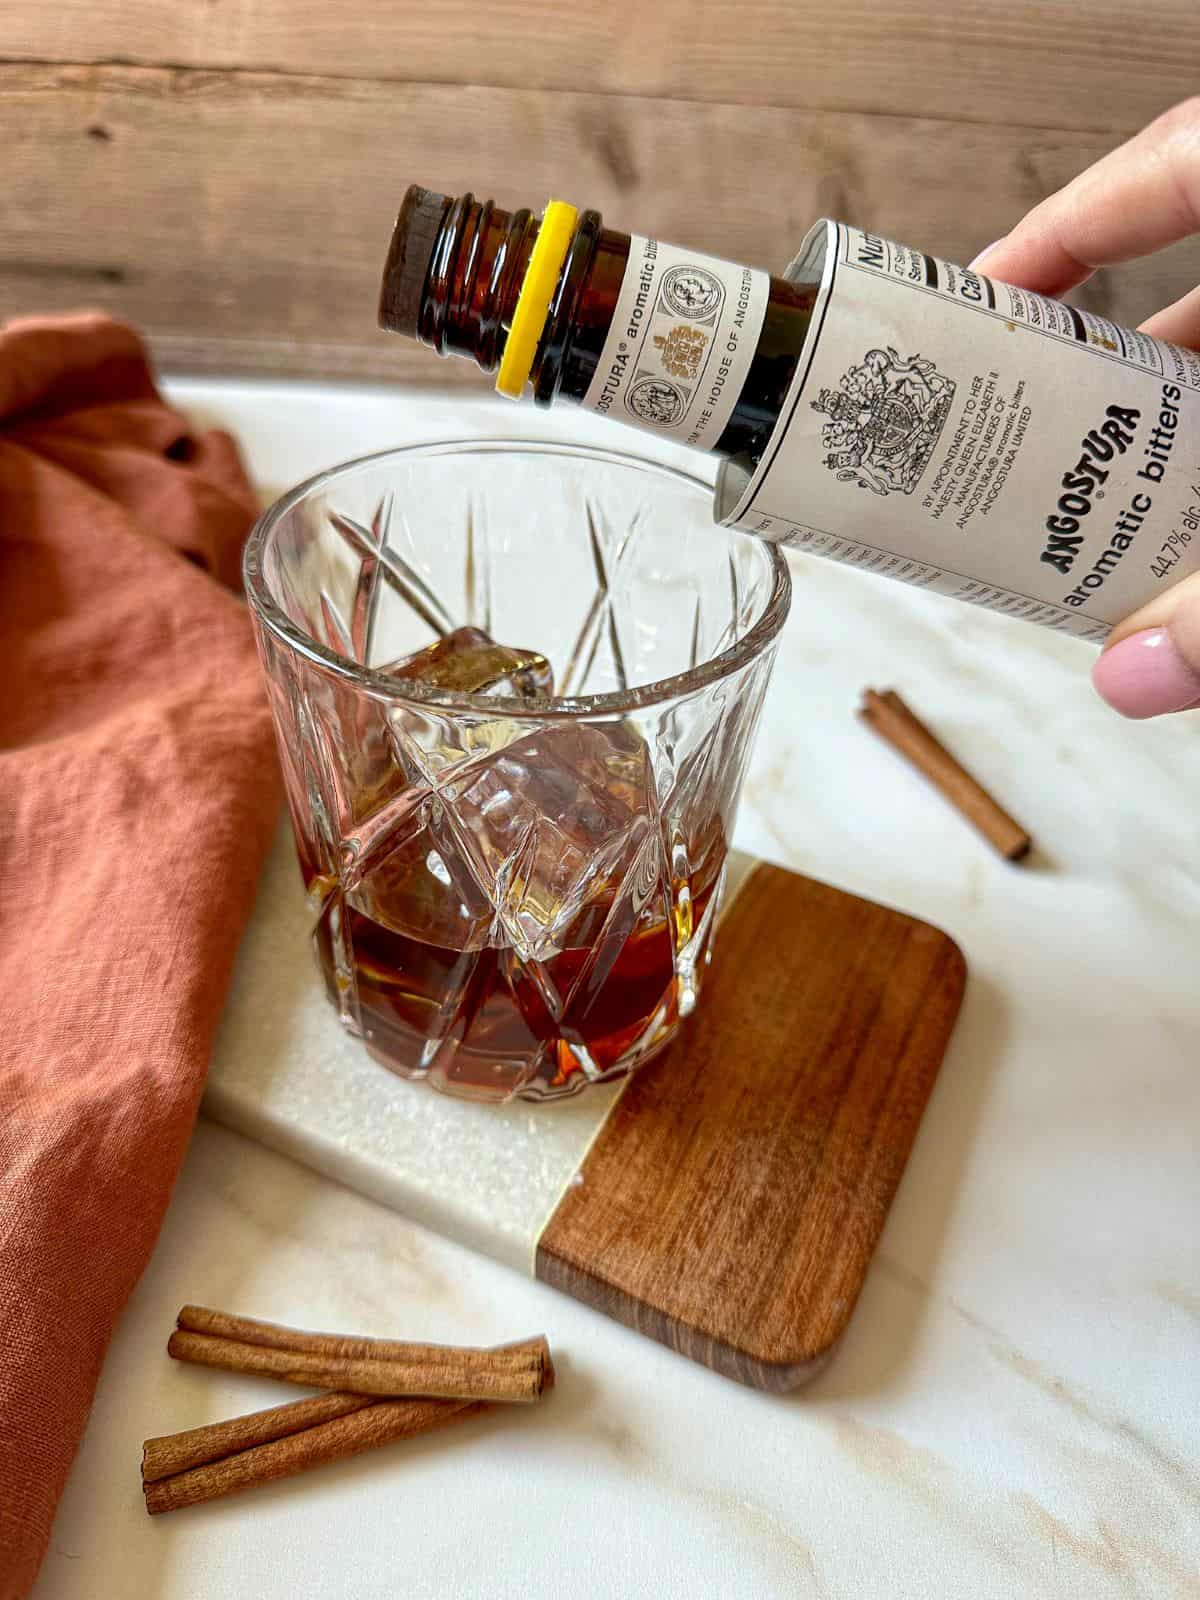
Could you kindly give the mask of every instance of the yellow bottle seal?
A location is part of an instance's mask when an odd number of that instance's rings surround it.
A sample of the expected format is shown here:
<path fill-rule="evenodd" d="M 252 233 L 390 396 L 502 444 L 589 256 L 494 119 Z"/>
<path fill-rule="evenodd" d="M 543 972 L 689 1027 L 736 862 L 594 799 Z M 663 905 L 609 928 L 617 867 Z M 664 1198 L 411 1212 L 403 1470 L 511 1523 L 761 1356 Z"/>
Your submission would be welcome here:
<path fill-rule="evenodd" d="M 578 214 L 576 208 L 565 202 L 550 200 L 546 206 L 518 298 L 495 383 L 496 391 L 512 399 L 519 399 L 528 380 L 566 255 L 575 231 Z"/>

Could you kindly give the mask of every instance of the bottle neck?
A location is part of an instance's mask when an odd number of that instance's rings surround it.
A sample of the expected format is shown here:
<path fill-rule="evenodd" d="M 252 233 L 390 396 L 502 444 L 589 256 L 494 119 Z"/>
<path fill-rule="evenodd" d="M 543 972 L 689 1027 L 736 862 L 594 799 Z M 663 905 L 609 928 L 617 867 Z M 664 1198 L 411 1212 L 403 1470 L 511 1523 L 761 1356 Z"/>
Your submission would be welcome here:
<path fill-rule="evenodd" d="M 417 312 L 416 338 L 443 356 L 454 355 L 474 359 L 484 373 L 496 371 L 537 233 L 538 221 L 529 209 L 506 212 L 467 193 L 448 203 L 435 241 Z"/>
<path fill-rule="evenodd" d="M 427 272 L 415 303 L 415 327 L 404 328 L 440 354 L 470 358 L 487 374 L 498 368 L 538 231 L 539 219 L 528 208 L 510 212 L 466 194 L 453 200 L 440 196 L 441 212 L 428 217 L 428 191 L 416 191 L 423 196 L 432 244 Z M 584 404 L 603 359 L 630 259 L 631 235 L 604 228 L 599 212 L 584 211 L 569 244 L 530 373 L 534 402 L 546 407 L 558 400 Z M 712 454 L 758 460 L 782 410 L 811 316 L 816 286 L 771 278 L 761 331 L 738 396 Z M 402 211 L 396 235 L 403 235 L 406 213 Z"/>

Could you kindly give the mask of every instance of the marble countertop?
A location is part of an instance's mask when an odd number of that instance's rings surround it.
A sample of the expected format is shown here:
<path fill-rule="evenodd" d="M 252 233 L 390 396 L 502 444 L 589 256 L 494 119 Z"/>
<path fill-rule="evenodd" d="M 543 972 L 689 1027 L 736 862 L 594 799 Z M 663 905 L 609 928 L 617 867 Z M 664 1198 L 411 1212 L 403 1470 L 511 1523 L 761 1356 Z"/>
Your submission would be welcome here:
<path fill-rule="evenodd" d="M 744 848 L 939 923 L 961 943 L 971 969 L 964 1011 L 854 1319 L 836 1358 L 811 1387 L 788 1399 L 744 1391 L 572 1302 L 230 1132 L 201 1122 L 152 1262 L 119 1326 L 36 1592 L 37 1600 L 187 1600 L 364 1597 L 694 1597 L 904 1600 L 1200 1596 L 1200 1007 L 1195 976 L 1200 895 L 1200 721 L 1124 724 L 1090 695 L 1088 647 L 804 557 L 735 841 Z M 170 1364 L 162 1350 L 176 1309 L 190 1299 L 300 1324 L 488 1342 L 545 1330 L 563 1356 L 561 1384 L 549 1403 L 154 1522 L 141 1509 L 140 1439 L 279 1401 L 276 1386 Z M 188 381 L 170 385 L 178 401 L 240 433 L 258 482 L 274 490 L 336 459 L 412 439 L 496 432 L 612 440 L 611 426 L 463 399 L 349 388 Z M 1000 863 L 851 713 L 863 685 L 896 686 L 1036 834 L 1039 849 L 1022 868 Z"/>

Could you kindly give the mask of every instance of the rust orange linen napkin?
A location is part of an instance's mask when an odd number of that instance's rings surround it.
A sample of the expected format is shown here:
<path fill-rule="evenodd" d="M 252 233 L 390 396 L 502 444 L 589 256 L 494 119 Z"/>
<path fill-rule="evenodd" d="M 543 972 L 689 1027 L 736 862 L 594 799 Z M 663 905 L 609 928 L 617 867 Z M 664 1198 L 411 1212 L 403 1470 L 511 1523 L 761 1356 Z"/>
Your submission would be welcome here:
<path fill-rule="evenodd" d="M 142 345 L 132 330 L 98 314 L 0 324 L 0 1598 L 14 1600 L 32 1586 L 113 1326 L 150 1253 L 188 1140 L 237 945 L 249 912 L 279 803 L 270 721 L 246 611 L 237 594 L 241 547 L 256 508 L 232 439 L 218 432 L 196 432 L 157 395 Z"/>

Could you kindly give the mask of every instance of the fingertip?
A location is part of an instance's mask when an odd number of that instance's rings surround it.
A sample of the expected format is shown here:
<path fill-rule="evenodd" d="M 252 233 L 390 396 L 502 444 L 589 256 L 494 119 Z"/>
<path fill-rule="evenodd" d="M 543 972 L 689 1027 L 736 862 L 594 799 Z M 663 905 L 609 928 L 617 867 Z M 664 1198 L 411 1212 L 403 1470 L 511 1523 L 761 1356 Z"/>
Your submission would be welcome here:
<path fill-rule="evenodd" d="M 1091 675 L 1094 689 L 1111 708 L 1127 718 L 1141 720 L 1194 707 L 1200 698 L 1200 674 L 1180 650 L 1166 627 L 1152 627 L 1129 635 L 1105 650 L 1094 664 Z"/>
<path fill-rule="evenodd" d="M 976 271 L 986 271 L 986 263 L 988 256 L 1004 243 L 1009 235 L 1005 234 L 995 239 L 986 246 L 973 259 L 969 264 L 969 270 Z"/>

